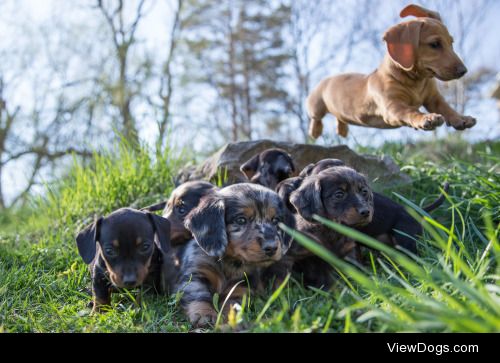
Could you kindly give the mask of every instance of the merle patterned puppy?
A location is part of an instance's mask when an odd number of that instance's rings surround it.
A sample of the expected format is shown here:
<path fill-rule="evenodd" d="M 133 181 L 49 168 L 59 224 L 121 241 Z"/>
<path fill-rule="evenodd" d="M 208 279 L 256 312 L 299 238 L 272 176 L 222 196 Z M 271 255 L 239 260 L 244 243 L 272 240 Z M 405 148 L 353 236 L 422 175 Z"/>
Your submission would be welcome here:
<path fill-rule="evenodd" d="M 278 226 L 280 222 L 293 227 L 293 219 L 276 193 L 259 185 L 243 183 L 226 187 L 202 199 L 199 205 L 186 217 L 186 227 L 192 232 L 194 239 L 186 246 L 181 265 L 181 275 L 177 288 L 183 292 L 181 303 L 190 322 L 195 326 L 201 327 L 215 322 L 217 312 L 213 305 L 213 297 L 215 293 L 219 294 L 221 304 L 235 285 L 241 281 L 231 295 L 226 307 L 241 300 L 249 287 L 258 291 L 264 287 L 261 278 L 263 270 L 280 260 L 289 248 L 291 240 Z"/>

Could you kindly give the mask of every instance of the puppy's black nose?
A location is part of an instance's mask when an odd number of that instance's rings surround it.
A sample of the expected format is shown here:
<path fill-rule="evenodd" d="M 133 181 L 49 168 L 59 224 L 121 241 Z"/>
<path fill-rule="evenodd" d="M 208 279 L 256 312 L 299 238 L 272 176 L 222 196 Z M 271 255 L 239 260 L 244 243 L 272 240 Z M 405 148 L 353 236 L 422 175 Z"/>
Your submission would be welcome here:
<path fill-rule="evenodd" d="M 136 277 L 132 275 L 127 275 L 129 276 L 124 276 L 123 281 L 124 286 L 128 288 L 136 287 L 137 281 Z"/>
<path fill-rule="evenodd" d="M 456 74 L 458 78 L 459 76 L 459 78 L 466 74 L 468 70 L 467 69 L 464 65 L 459 65 L 458 67 L 457 65 Z"/>
<path fill-rule="evenodd" d="M 268 246 L 264 248 L 264 252 L 267 256 L 271 257 L 272 256 L 276 253 L 277 249 L 277 246 Z"/>
<path fill-rule="evenodd" d="M 361 216 L 365 218 L 369 216 L 370 214 L 370 210 L 367 208 L 361 208 L 363 209 L 359 209 L 358 212 Z"/>

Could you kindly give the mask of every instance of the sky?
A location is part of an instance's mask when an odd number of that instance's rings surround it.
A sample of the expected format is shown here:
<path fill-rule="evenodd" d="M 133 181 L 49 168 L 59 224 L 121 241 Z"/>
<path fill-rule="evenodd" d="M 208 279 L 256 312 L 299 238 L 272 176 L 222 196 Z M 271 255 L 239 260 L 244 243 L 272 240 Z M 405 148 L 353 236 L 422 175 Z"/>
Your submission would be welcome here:
<path fill-rule="evenodd" d="M 54 0 L 0 0 L 0 26 L 1 42 L 9 42 L 13 43 L 33 40 L 36 44 L 38 26 L 44 24 L 63 20 L 81 22 L 82 7 L 88 8 L 93 2 L 81 0 L 74 1 Z M 471 56 L 464 60 L 469 69 L 473 70 L 480 66 L 487 66 L 500 71 L 500 37 L 500 1 L 495 1 L 491 10 L 474 30 L 473 36 L 469 36 L 468 52 Z M 169 0 L 154 0 L 138 30 L 138 38 L 144 42 L 144 47 L 155 50 L 160 58 L 166 52 L 168 22 L 164 20 L 170 16 Z M 500 134 L 500 115 L 495 101 L 488 97 L 493 84 L 489 84 L 481 93 L 483 97 L 482 101 L 469 109 L 468 113 L 475 116 L 479 121 L 474 128 L 463 133 L 464 137 L 472 141 L 488 138 L 498 138 Z M 348 145 L 353 146 L 358 144 L 376 146 L 386 141 L 413 141 L 429 138 L 428 133 L 415 131 L 409 128 L 386 130 L 382 134 L 376 130 L 357 127 L 350 127 L 351 136 L 347 141 Z M 351 71 L 369 73 L 377 67 L 381 59 L 364 56 L 362 48 L 356 49 L 351 62 L 341 69 L 333 66 L 322 74 L 316 75 L 316 82 L 329 75 Z M 207 135 L 198 134 L 187 124 L 183 125 L 183 120 L 177 120 L 181 131 L 184 127 L 186 132 L 179 133 L 176 142 L 179 146 L 186 145 L 196 150 L 204 148 Z M 22 180 L 27 179 L 27 173 L 18 165 L 12 165 L 4 177 L 7 181 L 5 188 L 11 195 L 22 187 Z M 202 112 L 207 106 L 207 101 L 214 95 L 207 89 L 201 97 L 193 113 Z M 33 98 L 30 89 L 20 87 L 14 96 L 20 103 Z M 142 127 L 140 136 L 146 140 L 154 140 L 156 130 L 151 127 Z M 29 31 L 19 39 L 19 34 L 12 31 L 19 22 L 30 24 Z M 335 127 L 334 119 L 328 116 L 325 120 L 325 135 L 333 135 Z M 388 0 L 384 4 L 383 11 L 394 12 L 400 3 Z M 454 19 L 447 18 L 445 14 L 441 14 L 454 36 Z M 474 11 L 474 0 L 465 0 L 471 11 Z M 97 20 L 87 16 L 88 27 Z M 331 139 L 327 136 L 319 143 L 331 143 Z M 438 131 L 439 136 L 450 131 L 443 128 Z M 389 26 L 392 19 L 379 19 Z M 331 14 L 333 23 L 339 14 Z M 318 45 L 317 50 L 319 59 L 321 50 Z M 127 0 L 127 5 L 135 1 Z M 353 0 L 343 0 L 350 2 L 355 5 Z"/>

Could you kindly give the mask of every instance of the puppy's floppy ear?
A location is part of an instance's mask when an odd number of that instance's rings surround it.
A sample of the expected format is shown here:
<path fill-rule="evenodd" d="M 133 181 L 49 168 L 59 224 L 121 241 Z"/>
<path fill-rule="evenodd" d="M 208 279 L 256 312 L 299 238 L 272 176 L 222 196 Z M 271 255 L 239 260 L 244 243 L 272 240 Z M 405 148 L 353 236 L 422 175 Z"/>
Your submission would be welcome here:
<path fill-rule="evenodd" d="M 290 177 L 296 173 L 296 167 L 294 162 L 293 159 L 290 154 L 287 153 L 283 155 L 286 160 L 286 164 L 283 171 L 286 174 Z"/>
<path fill-rule="evenodd" d="M 437 20 L 442 21 L 440 14 L 434 11 L 432 11 L 417 5 L 412 4 L 407 6 L 400 12 L 400 17 L 403 18 L 407 16 L 424 17 L 432 18 Z"/>
<path fill-rule="evenodd" d="M 287 250 L 289 249 L 293 241 L 293 237 L 286 233 L 282 228 L 278 228 L 278 233 L 283 242 L 284 246 Z M 287 226 L 293 229 L 295 229 L 296 224 L 295 223 L 295 219 L 293 215 L 289 209 L 288 211 L 285 207 L 284 214 L 284 218 L 283 223 Z"/>
<path fill-rule="evenodd" d="M 423 24 L 422 22 L 407 22 L 405 23 L 397 24 L 386 31 L 383 38 L 387 45 L 387 48 L 389 55 L 394 62 L 406 71 L 410 71 L 413 67 L 416 61 L 418 45 L 419 45 L 421 28 Z"/>
<path fill-rule="evenodd" d="M 257 154 L 243 164 L 241 165 L 240 170 L 247 178 L 249 180 L 253 177 L 257 170 L 259 166 L 259 162 L 260 154 Z"/>
<path fill-rule="evenodd" d="M 155 204 L 144 207 L 140 209 L 141 211 L 152 212 L 162 210 L 164 209 L 167 203 L 167 201 L 163 201 Z"/>
<path fill-rule="evenodd" d="M 300 172 L 299 176 L 303 178 L 304 178 L 310 175 L 312 170 L 315 166 L 315 164 L 314 163 L 310 163 Z"/>
<path fill-rule="evenodd" d="M 223 199 L 211 195 L 202 199 L 199 205 L 188 214 L 185 220 L 185 226 L 193 235 L 198 244 L 209 256 L 218 257 L 223 257 L 228 243 L 225 222 L 225 208 Z"/>
<path fill-rule="evenodd" d="M 100 237 L 100 229 L 102 222 L 103 218 L 101 216 L 97 221 L 87 226 L 81 231 L 77 234 L 76 240 L 79 253 L 85 263 L 89 265 L 95 257 L 96 253 L 96 244 Z"/>
<path fill-rule="evenodd" d="M 147 213 L 148 217 L 149 218 L 155 232 L 155 243 L 162 252 L 167 253 L 170 249 L 170 223 L 167 219 L 157 215 L 151 213 Z"/>
<path fill-rule="evenodd" d="M 277 185 L 275 190 L 285 204 L 285 205 L 289 210 L 294 212 L 296 210 L 290 202 L 290 197 L 291 193 L 298 189 L 304 179 L 301 177 L 294 177 L 290 178 L 284 180 Z"/>
<path fill-rule="evenodd" d="M 313 221 L 312 218 L 313 214 L 317 214 L 324 217 L 326 213 L 321 196 L 321 187 L 320 180 L 316 178 L 307 178 L 299 188 L 290 195 L 290 201 L 300 215 L 305 219 L 309 221 Z"/>

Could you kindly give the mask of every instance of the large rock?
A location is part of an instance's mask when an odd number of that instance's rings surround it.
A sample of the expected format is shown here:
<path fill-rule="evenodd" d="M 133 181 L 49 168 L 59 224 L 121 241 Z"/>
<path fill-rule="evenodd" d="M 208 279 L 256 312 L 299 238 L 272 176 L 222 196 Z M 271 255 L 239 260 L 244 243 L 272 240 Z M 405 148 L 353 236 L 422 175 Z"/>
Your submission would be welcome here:
<path fill-rule="evenodd" d="M 288 152 L 294 160 L 299 171 L 307 165 L 325 158 L 336 158 L 344 161 L 347 165 L 352 167 L 367 176 L 376 190 L 402 183 L 406 183 L 410 181 L 408 176 L 400 172 L 399 168 L 389 156 L 383 158 L 367 155 L 359 155 L 346 146 L 342 145 L 328 147 L 316 145 L 290 143 L 267 140 L 252 141 L 227 144 L 200 165 L 183 170 L 179 176 L 178 182 L 203 179 L 218 183 L 225 178 L 225 184 L 247 181 L 239 169 L 242 164 L 253 156 L 269 148 L 280 148 Z"/>

